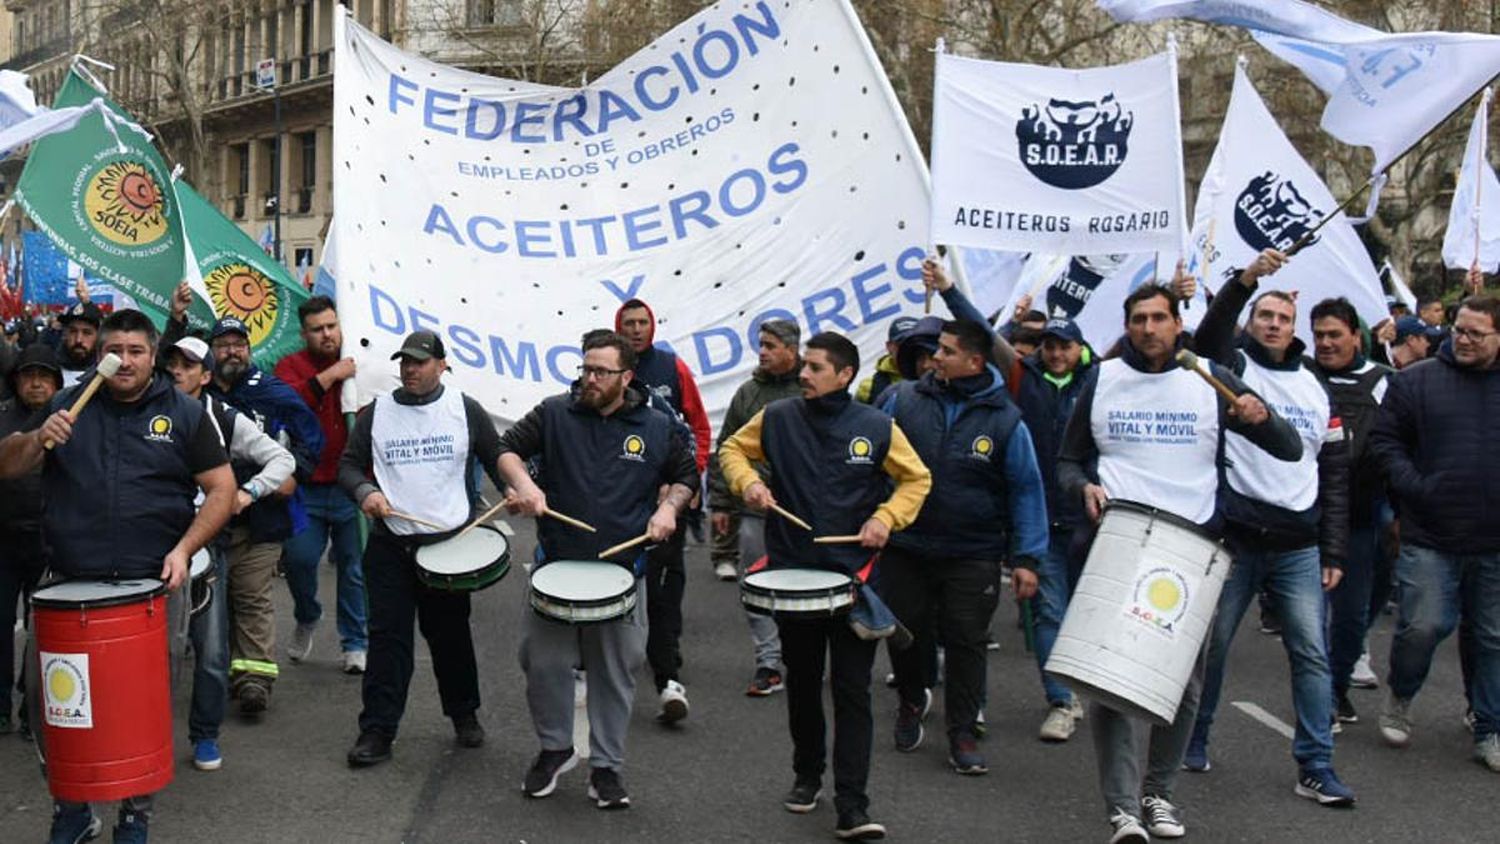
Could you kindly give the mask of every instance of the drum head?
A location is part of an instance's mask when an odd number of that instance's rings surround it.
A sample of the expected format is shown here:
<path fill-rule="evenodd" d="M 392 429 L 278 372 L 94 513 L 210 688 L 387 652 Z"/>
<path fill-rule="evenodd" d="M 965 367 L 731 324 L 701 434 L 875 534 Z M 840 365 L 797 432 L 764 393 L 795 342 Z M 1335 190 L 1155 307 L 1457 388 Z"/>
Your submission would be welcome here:
<path fill-rule="evenodd" d="M 821 591 L 840 588 L 849 585 L 852 578 L 847 574 L 828 570 L 791 568 L 764 570 L 752 573 L 744 576 L 744 583 L 749 587 L 768 590 Z"/>
<path fill-rule="evenodd" d="M 33 605 L 45 607 L 75 607 L 108 606 L 130 603 L 164 593 L 165 585 L 159 580 L 147 578 L 137 580 L 115 581 L 91 580 L 67 580 L 39 590 L 32 595 Z"/>
<path fill-rule="evenodd" d="M 533 590 L 548 596 L 576 602 L 606 601 L 617 598 L 633 588 L 635 579 L 630 571 L 617 564 L 605 561 L 573 561 L 563 560 L 549 563 L 539 567 L 533 573 L 531 583 Z"/>
<path fill-rule="evenodd" d="M 416 553 L 416 562 L 424 569 L 438 575 L 463 575 L 491 565 L 508 556 L 508 543 L 504 535 L 491 525 L 481 525 L 465 534 L 419 548 Z"/>
<path fill-rule="evenodd" d="M 208 549 L 201 549 L 191 557 L 189 571 L 191 580 L 197 580 L 209 573 L 212 567 L 212 559 Z"/>

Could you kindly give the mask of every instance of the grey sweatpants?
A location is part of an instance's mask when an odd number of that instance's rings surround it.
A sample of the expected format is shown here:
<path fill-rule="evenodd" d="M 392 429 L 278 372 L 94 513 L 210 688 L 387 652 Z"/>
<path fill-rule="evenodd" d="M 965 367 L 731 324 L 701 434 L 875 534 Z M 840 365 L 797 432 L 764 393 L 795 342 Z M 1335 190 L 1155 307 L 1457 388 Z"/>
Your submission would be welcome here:
<path fill-rule="evenodd" d="M 780 670 L 781 660 L 781 644 L 777 626 L 773 617 L 744 610 L 754 647 L 756 667 Z M 764 517 L 754 513 L 741 513 L 739 524 L 739 550 L 741 574 L 766 554 L 764 533 L 765 521 Z"/>
<path fill-rule="evenodd" d="M 530 608 L 528 590 L 519 655 L 527 681 L 527 703 L 542 750 L 565 750 L 574 747 L 574 668 L 582 668 L 587 673 L 587 708 L 589 720 L 591 768 L 622 769 L 635 689 L 635 672 L 644 661 L 647 630 L 645 588 L 637 579 L 635 608 L 626 617 L 605 623 L 572 625 L 543 618 Z"/>
<path fill-rule="evenodd" d="M 1204 680 L 1207 646 L 1201 648 L 1173 723 L 1163 728 L 1097 703 L 1091 703 L 1089 714 L 1102 794 L 1109 814 L 1119 809 L 1137 818 L 1141 817 L 1140 799 L 1144 794 L 1170 799 L 1192 733 Z M 1148 746 L 1146 778 L 1141 779 L 1140 756 L 1143 740 Z"/>

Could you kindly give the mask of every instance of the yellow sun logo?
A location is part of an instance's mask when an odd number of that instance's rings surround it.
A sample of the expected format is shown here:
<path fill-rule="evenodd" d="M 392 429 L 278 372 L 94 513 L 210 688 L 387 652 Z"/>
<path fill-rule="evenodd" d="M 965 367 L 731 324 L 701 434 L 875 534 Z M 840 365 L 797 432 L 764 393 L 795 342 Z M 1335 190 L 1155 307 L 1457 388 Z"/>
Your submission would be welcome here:
<path fill-rule="evenodd" d="M 1182 599 L 1182 593 L 1180 587 L 1171 578 L 1161 577 L 1149 584 L 1147 592 L 1148 602 L 1157 610 L 1164 613 L 1171 612 L 1178 606 Z"/>
<path fill-rule="evenodd" d="M 260 345 L 270 333 L 279 314 L 280 298 L 274 282 L 264 274 L 244 262 L 231 262 L 215 267 L 203 276 L 215 314 L 219 316 L 234 316 L 245 323 L 250 332 L 249 339 L 252 347 Z"/>
<path fill-rule="evenodd" d="M 993 450 L 993 441 L 987 436 L 981 435 L 974 440 L 971 447 L 974 454 L 981 456 L 987 456 L 991 454 Z"/>
<path fill-rule="evenodd" d="M 850 440 L 848 447 L 848 452 L 850 460 L 854 462 L 868 462 L 872 453 L 873 447 L 869 439 L 862 436 L 857 436 Z"/>
<path fill-rule="evenodd" d="M 631 434 L 626 437 L 622 444 L 622 449 L 621 458 L 639 462 L 644 460 L 644 454 L 646 450 L 646 445 L 643 439 L 637 435 Z"/>
<path fill-rule="evenodd" d="M 90 224 L 98 233 L 115 243 L 127 246 L 143 246 L 157 241 L 168 232 L 168 224 L 165 214 L 165 196 L 160 186 L 145 165 L 137 161 L 119 160 L 107 164 L 91 177 L 84 191 L 84 208 Z"/>
<path fill-rule="evenodd" d="M 47 678 L 48 691 L 52 700 L 60 702 L 71 702 L 78 692 L 77 683 L 69 671 L 62 667 L 54 667 L 50 672 Z"/>
<path fill-rule="evenodd" d="M 151 433 L 158 435 L 164 435 L 170 433 L 172 426 L 170 418 L 163 415 L 154 416 L 150 421 L 150 427 Z"/>

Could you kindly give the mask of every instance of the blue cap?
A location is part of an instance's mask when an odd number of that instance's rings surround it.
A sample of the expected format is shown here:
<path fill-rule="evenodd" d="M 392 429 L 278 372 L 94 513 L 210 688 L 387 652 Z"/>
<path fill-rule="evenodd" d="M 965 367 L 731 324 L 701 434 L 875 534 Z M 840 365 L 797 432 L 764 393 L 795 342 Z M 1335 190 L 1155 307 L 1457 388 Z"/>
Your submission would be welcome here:
<path fill-rule="evenodd" d="M 1396 332 L 1396 342 L 1401 342 L 1411 336 L 1424 335 L 1431 340 L 1439 339 L 1442 335 L 1441 328 L 1430 325 L 1416 316 L 1408 315 L 1400 318 L 1395 322 Z"/>
<path fill-rule="evenodd" d="M 890 324 L 888 331 L 888 342 L 896 342 L 906 333 L 916 326 L 918 319 L 910 316 L 902 316 L 894 319 Z"/>
<path fill-rule="evenodd" d="M 1046 323 L 1041 332 L 1043 338 L 1050 336 L 1067 341 L 1083 344 L 1084 340 L 1081 330 L 1075 322 L 1066 318 L 1052 318 Z"/>
<path fill-rule="evenodd" d="M 249 330 L 243 321 L 233 316 L 224 316 L 215 323 L 210 335 L 210 341 L 231 333 L 239 333 L 248 340 L 249 336 Z"/>

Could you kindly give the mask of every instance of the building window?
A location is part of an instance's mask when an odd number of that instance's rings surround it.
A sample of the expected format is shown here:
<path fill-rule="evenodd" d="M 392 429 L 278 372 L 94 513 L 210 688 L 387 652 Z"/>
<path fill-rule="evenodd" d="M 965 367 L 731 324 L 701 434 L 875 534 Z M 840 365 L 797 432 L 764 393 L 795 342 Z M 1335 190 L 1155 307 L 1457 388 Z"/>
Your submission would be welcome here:
<path fill-rule="evenodd" d="M 474 27 L 497 26 L 519 26 L 524 22 L 520 0 L 467 0 L 467 20 L 469 25 Z"/>
<path fill-rule="evenodd" d="M 298 213 L 311 213 L 317 178 L 317 152 L 316 131 L 300 133 L 296 138 L 300 161 L 300 174 L 296 209 Z"/>
<path fill-rule="evenodd" d="M 264 207 L 266 216 L 273 216 L 276 208 L 272 201 L 280 202 L 280 187 L 281 164 L 279 158 L 278 139 L 275 137 L 266 139 L 261 142 L 263 147 L 262 154 L 266 164 L 265 179 Z"/>
<path fill-rule="evenodd" d="M 237 220 L 245 220 L 245 203 L 250 190 L 250 152 L 248 143 L 234 144 L 229 147 L 231 173 L 235 189 L 230 198 L 232 217 Z"/>

